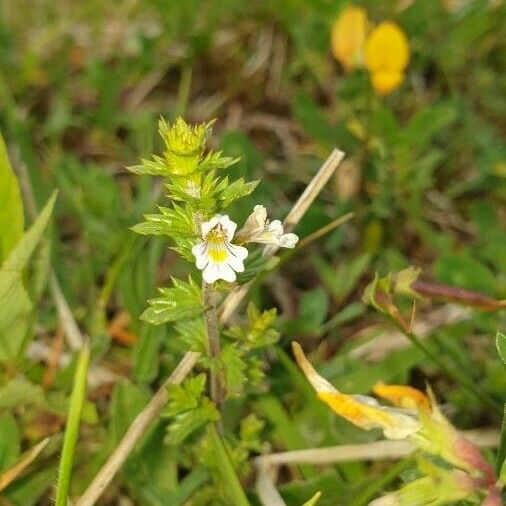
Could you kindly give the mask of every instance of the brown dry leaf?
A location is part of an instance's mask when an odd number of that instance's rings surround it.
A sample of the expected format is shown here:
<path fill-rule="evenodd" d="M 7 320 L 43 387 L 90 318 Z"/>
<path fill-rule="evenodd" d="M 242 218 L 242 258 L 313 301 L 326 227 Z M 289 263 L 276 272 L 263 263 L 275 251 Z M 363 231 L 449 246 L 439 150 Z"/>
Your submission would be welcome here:
<path fill-rule="evenodd" d="M 336 172 L 335 179 L 335 188 L 340 200 L 345 202 L 353 198 L 358 192 L 360 188 L 361 178 L 361 169 L 358 163 L 354 159 L 344 160 L 341 165 L 340 170 Z"/>
<path fill-rule="evenodd" d="M 125 311 L 119 311 L 114 317 L 111 321 L 107 331 L 111 338 L 115 340 L 119 343 L 126 346 L 130 347 L 134 345 L 138 340 L 138 336 L 128 330 L 127 328 L 131 320 L 130 315 Z"/>

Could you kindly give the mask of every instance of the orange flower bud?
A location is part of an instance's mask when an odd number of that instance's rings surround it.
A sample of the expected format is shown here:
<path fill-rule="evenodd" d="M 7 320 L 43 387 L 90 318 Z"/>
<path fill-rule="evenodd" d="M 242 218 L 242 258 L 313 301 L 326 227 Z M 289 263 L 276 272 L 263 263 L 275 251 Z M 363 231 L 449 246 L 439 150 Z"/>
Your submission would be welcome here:
<path fill-rule="evenodd" d="M 333 55 L 342 65 L 347 72 L 361 66 L 363 61 L 363 51 L 365 42 L 367 27 L 367 13 L 363 8 L 359 7 L 351 6 L 344 8 L 337 20 L 333 23 L 331 34 L 331 47 Z"/>
<path fill-rule="evenodd" d="M 404 72 L 409 62 L 410 51 L 408 41 L 403 31 L 393 22 L 388 21 L 382 23 L 372 31 L 365 44 L 365 64 L 370 73 L 372 84 L 376 92 L 380 95 L 387 95 L 400 85 L 404 79 Z"/>

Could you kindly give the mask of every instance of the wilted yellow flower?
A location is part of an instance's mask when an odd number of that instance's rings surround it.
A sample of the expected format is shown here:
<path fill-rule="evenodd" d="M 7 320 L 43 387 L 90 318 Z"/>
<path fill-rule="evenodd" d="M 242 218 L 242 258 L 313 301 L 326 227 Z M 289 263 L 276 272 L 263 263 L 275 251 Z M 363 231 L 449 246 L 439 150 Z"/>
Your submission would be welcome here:
<path fill-rule="evenodd" d="M 396 406 L 403 408 L 416 409 L 422 409 L 425 411 L 430 411 L 431 409 L 429 398 L 422 392 L 413 387 L 401 385 L 387 385 L 383 383 L 376 383 L 373 387 L 373 392 L 378 396 L 387 400 Z"/>
<path fill-rule="evenodd" d="M 400 85 L 404 79 L 404 72 L 409 62 L 409 43 L 403 31 L 393 22 L 388 21 L 382 23 L 375 28 L 368 38 L 365 44 L 365 64 L 370 73 L 372 84 L 376 92 L 380 95 L 387 95 Z"/>
<path fill-rule="evenodd" d="M 342 65 L 346 71 L 350 71 L 354 68 L 362 65 L 363 61 L 363 53 L 366 36 L 367 26 L 367 12 L 361 7 L 350 6 L 343 9 L 340 15 L 334 23 L 332 27 L 331 36 L 331 47 L 333 55 Z"/>
<path fill-rule="evenodd" d="M 317 373 L 305 356 L 299 344 L 293 341 L 292 345 L 294 354 L 298 364 L 315 390 L 319 399 L 326 403 L 333 411 L 355 425 L 365 430 L 376 428 L 381 428 L 386 438 L 391 439 L 404 439 L 414 434 L 420 427 L 417 417 L 393 408 L 380 406 L 374 398 L 360 395 L 348 395 L 340 392 L 324 378 Z"/>

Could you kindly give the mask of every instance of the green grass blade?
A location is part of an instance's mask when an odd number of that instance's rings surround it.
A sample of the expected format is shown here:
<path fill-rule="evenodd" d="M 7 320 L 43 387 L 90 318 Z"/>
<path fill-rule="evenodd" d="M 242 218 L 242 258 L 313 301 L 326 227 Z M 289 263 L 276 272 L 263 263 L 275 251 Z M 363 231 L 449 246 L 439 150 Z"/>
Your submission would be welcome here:
<path fill-rule="evenodd" d="M 501 436 L 497 456 L 496 470 L 498 475 L 500 475 L 503 466 L 505 462 L 506 456 L 506 402 L 503 409 L 503 416 L 501 430 Z"/>
<path fill-rule="evenodd" d="M 67 506 L 69 487 L 77 440 L 78 436 L 79 426 L 83 405 L 85 399 L 87 375 L 90 358 L 90 351 L 89 347 L 86 343 L 80 353 L 74 379 L 74 383 L 70 401 L 69 411 L 67 421 L 60 463 L 55 506 Z"/>
<path fill-rule="evenodd" d="M 221 481 L 220 485 L 227 495 L 227 499 L 235 506 L 249 506 L 249 503 L 231 462 L 228 451 L 217 432 L 216 427 L 210 424 L 208 430 L 212 446 L 216 459 L 217 468 Z"/>

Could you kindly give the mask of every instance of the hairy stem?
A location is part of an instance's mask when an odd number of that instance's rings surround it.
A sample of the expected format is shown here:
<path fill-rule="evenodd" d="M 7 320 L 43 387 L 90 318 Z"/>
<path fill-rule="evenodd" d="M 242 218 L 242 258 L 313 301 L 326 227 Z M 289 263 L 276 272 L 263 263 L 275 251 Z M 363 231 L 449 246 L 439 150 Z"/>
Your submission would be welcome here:
<path fill-rule="evenodd" d="M 221 413 L 224 396 L 224 388 L 222 378 L 221 369 L 218 362 L 220 353 L 220 348 L 219 325 L 215 297 L 215 292 L 211 285 L 203 282 L 202 289 L 202 299 L 205 312 L 205 321 L 208 339 L 208 350 L 212 363 L 210 370 L 210 391 L 211 399 Z M 218 427 L 220 433 L 222 432 L 221 421 Z"/>

